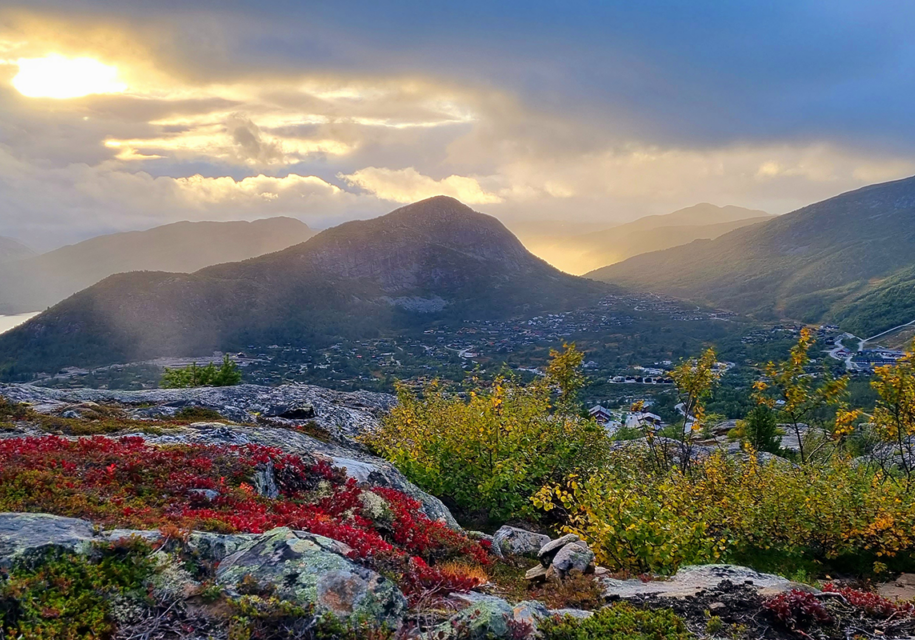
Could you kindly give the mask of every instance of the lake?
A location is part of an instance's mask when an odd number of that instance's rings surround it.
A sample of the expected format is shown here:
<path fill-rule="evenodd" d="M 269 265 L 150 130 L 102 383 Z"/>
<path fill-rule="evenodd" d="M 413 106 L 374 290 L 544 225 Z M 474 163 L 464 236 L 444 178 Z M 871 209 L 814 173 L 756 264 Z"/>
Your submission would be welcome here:
<path fill-rule="evenodd" d="M 0 334 L 10 330 L 15 327 L 38 315 L 40 312 L 28 313 L 5 316 L 0 314 Z"/>

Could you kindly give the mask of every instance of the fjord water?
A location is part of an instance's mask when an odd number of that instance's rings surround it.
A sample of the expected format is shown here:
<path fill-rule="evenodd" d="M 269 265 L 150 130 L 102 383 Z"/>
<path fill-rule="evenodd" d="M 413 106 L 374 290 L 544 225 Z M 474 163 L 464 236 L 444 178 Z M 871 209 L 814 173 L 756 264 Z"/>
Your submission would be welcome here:
<path fill-rule="evenodd" d="M 0 334 L 10 330 L 20 325 L 39 314 L 39 312 L 32 312 L 30 313 L 25 313 L 13 315 L 0 315 Z"/>

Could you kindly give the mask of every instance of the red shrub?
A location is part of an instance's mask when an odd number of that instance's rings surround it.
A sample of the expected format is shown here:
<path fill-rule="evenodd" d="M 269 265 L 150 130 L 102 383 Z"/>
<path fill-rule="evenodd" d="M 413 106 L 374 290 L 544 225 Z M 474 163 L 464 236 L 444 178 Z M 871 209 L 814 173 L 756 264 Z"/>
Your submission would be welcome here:
<path fill-rule="evenodd" d="M 804 628 L 812 623 L 821 624 L 832 624 L 832 617 L 815 595 L 809 592 L 796 589 L 780 594 L 768 599 L 763 606 L 783 624 L 793 629 Z"/>
<path fill-rule="evenodd" d="M 372 521 L 360 515 L 362 487 L 326 462 L 288 455 L 278 449 L 254 445 L 236 446 L 177 445 L 161 447 L 148 445 L 141 437 L 117 438 L 95 437 L 70 440 L 54 436 L 0 440 L 0 511 L 44 512 L 88 519 L 107 527 L 172 528 L 259 533 L 282 525 L 335 539 L 352 548 L 352 557 L 365 563 L 398 570 L 405 593 L 461 591 L 476 586 L 471 579 L 444 575 L 428 563 L 455 558 L 484 564 L 488 562 L 486 550 L 477 543 L 420 513 L 420 503 L 392 489 L 375 489 L 389 504 L 394 517 L 389 530 L 379 530 Z M 281 495 L 274 501 L 258 495 L 252 486 L 255 472 L 271 464 Z M 215 490 L 219 495 L 209 501 L 198 489 Z"/>
<path fill-rule="evenodd" d="M 915 605 L 910 602 L 894 602 L 883 597 L 876 593 L 859 590 L 848 587 L 841 587 L 828 583 L 823 588 L 824 592 L 841 594 L 849 604 L 857 609 L 861 610 L 869 616 L 879 618 L 887 618 L 899 614 L 910 616 L 915 615 Z"/>

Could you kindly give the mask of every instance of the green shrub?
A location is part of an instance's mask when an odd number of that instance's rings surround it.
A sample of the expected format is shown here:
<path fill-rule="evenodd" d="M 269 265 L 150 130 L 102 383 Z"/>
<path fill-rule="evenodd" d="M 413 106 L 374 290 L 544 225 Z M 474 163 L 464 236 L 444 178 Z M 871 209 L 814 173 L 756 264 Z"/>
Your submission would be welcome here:
<path fill-rule="evenodd" d="M 623 602 L 601 609 L 588 619 L 577 619 L 570 616 L 552 618 L 542 622 L 539 628 L 543 640 L 686 640 L 694 637 L 688 630 L 684 621 L 671 610 L 646 610 L 638 609 L 627 603 Z"/>
<path fill-rule="evenodd" d="M 735 429 L 735 435 L 745 442 L 755 450 L 777 455 L 781 453 L 781 433 L 778 427 L 776 414 L 768 405 L 760 404 L 753 408 L 748 414 L 745 420 L 741 421 Z"/>
<path fill-rule="evenodd" d="M 25 565 L 13 568 L 5 580 L 0 576 L 0 636 L 12 638 L 33 638 L 69 640 L 79 638 L 104 638 L 112 636 L 116 628 L 113 609 L 122 603 L 130 601 L 149 604 L 144 584 L 155 570 L 155 563 L 150 557 L 150 548 L 139 540 L 120 544 L 99 546 L 93 557 L 65 554 L 47 558 L 33 566 Z"/>
<path fill-rule="evenodd" d="M 165 369 L 160 385 L 161 388 L 188 388 L 208 386 L 216 387 L 238 385 L 241 381 L 242 377 L 240 369 L 226 354 L 221 366 L 217 368 L 215 364 L 211 363 L 203 367 L 199 367 L 194 363 L 182 369 Z"/>

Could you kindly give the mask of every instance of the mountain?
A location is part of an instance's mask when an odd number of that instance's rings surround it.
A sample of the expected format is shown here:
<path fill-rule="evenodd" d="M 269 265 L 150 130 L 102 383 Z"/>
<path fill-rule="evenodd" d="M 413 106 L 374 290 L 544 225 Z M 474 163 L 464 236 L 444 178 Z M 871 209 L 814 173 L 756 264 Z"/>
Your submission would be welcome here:
<path fill-rule="evenodd" d="M 303 244 L 247 261 L 210 267 L 191 274 L 140 272 L 115 275 L 70 298 L 0 338 L 0 368 L 12 372 L 56 369 L 65 364 L 86 366 L 172 355 L 204 355 L 216 350 L 236 350 L 251 344 L 325 344 L 342 337 L 372 337 L 383 331 L 410 329 L 441 319 L 501 318 L 574 308 L 595 300 L 612 287 L 562 273 L 534 256 L 495 218 L 477 213 L 452 198 L 436 197 L 402 208 L 380 218 L 346 223 L 322 232 Z"/>
<path fill-rule="evenodd" d="M 669 214 L 648 216 L 628 223 L 583 234 L 550 237 L 543 235 L 525 238 L 525 244 L 533 252 L 564 271 L 578 274 L 621 261 L 633 256 L 685 244 L 698 239 L 712 239 L 738 228 L 762 222 L 772 218 L 766 212 L 734 206 L 718 206 L 706 203 L 701 203 Z"/>
<path fill-rule="evenodd" d="M 586 274 L 589 278 L 652 290 L 751 314 L 764 319 L 790 318 L 809 322 L 824 320 L 840 321 L 851 330 L 868 336 L 915 317 L 915 177 L 861 188 L 803 208 L 764 223 L 738 229 L 712 240 L 702 240 L 662 251 L 640 255 Z"/>
<path fill-rule="evenodd" d="M 120 233 L 98 237 L 37 256 L 5 265 L 0 275 L 0 314 L 22 313 L 43 309 L 116 273 L 147 270 L 189 273 L 214 264 L 237 261 L 277 251 L 303 242 L 316 233 L 298 219 L 278 217 L 251 222 L 179 222 L 143 231 Z"/>
<path fill-rule="evenodd" d="M 23 259 L 36 255 L 35 251 L 23 244 L 11 238 L 0 236 L 0 264 Z"/>

